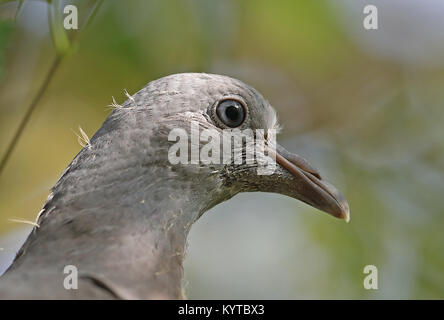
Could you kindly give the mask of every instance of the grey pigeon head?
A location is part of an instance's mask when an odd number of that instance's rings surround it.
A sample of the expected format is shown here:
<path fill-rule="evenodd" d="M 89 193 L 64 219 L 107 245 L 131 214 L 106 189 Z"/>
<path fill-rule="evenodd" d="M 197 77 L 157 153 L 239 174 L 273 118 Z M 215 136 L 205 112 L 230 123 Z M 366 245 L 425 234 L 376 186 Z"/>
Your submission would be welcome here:
<path fill-rule="evenodd" d="M 127 161 L 128 166 L 133 163 L 141 167 L 148 165 L 147 161 L 153 161 L 168 168 L 168 174 L 165 183 L 159 182 L 159 188 L 166 184 L 173 188 L 170 180 L 187 184 L 198 192 L 204 191 L 210 195 L 209 204 L 214 205 L 240 192 L 262 191 L 280 193 L 303 201 L 334 216 L 348 220 L 349 216 L 348 205 L 341 193 L 322 179 L 317 171 L 303 158 L 287 151 L 282 147 L 276 144 L 278 166 L 272 175 L 259 175 L 256 165 L 237 164 L 239 165 L 213 163 L 209 165 L 187 163 L 172 165 L 168 158 L 168 151 L 174 142 L 168 140 L 168 135 L 173 129 L 182 128 L 191 136 L 191 123 L 198 124 L 200 130 L 209 129 L 219 132 L 222 141 L 222 130 L 231 129 L 264 129 L 279 129 L 276 112 L 257 90 L 238 80 L 226 76 L 196 73 L 185 73 L 171 75 L 152 82 L 135 94 L 122 105 L 114 110 L 91 141 L 93 150 L 84 149 L 86 153 L 100 153 L 106 149 L 109 157 L 114 158 L 118 152 L 118 161 L 122 161 L 122 166 Z M 216 109 L 222 101 L 240 102 L 244 110 L 244 119 L 240 124 L 234 127 L 226 125 L 217 113 Z M 136 192 L 135 187 L 128 187 L 132 192 Z M 123 152 L 122 143 L 128 144 Z M 199 151 L 205 143 L 200 141 Z M 115 174 L 119 174 L 119 170 L 112 169 Z M 139 170 L 138 175 L 144 174 Z M 113 166 L 110 160 L 108 165 Z M 192 148 L 190 144 L 188 151 Z"/>
<path fill-rule="evenodd" d="M 59 291 L 57 295 L 69 298 L 178 298 L 183 297 L 181 289 L 182 265 L 187 234 L 192 224 L 207 210 L 241 192 L 275 192 L 295 198 L 339 218 L 349 220 L 349 207 L 341 193 L 322 179 L 319 173 L 303 158 L 270 141 L 266 132 L 279 129 L 275 111 L 258 91 L 238 80 L 226 76 L 196 73 L 182 73 L 168 76 L 151 82 L 121 105 L 117 105 L 101 127 L 66 169 L 52 191 L 37 221 L 40 227 L 34 230 L 20 251 L 5 277 L 15 283 L 25 274 L 34 278 L 33 287 L 44 287 L 60 278 L 60 270 L 67 264 L 75 265 L 83 271 L 82 284 L 87 290 L 73 292 Z M 252 129 L 256 142 L 261 142 L 266 148 L 255 153 L 256 161 L 251 163 L 227 161 L 171 163 L 171 150 L 179 142 L 170 135 L 179 128 L 188 138 L 205 130 L 213 134 L 212 140 L 219 136 L 217 145 L 222 146 L 224 133 L 229 129 L 234 136 L 242 130 Z M 53 297 L 55 288 L 34 294 L 26 283 L 21 283 L 13 297 Z M 201 151 L 211 139 L 187 140 L 185 159 L 192 159 L 192 150 Z M 259 159 L 276 159 L 276 165 L 270 174 L 258 174 Z M 242 160 L 246 160 L 246 156 L 242 145 Z M 218 159 L 223 159 L 224 149 Z"/>

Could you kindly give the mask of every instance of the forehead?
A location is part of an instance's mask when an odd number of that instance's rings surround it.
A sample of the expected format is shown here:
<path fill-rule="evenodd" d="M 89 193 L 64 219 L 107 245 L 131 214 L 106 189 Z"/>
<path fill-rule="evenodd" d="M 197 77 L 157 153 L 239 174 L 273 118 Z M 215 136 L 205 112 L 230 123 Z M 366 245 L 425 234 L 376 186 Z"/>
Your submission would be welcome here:
<path fill-rule="evenodd" d="M 274 128 L 276 125 L 276 116 L 273 109 L 257 90 L 239 80 L 230 77 L 219 75 L 200 73 L 184 73 L 167 76 L 151 82 L 144 88 L 133 96 L 138 106 L 147 107 L 153 111 L 162 112 L 203 112 L 223 98 L 238 98 L 243 101 L 247 108 L 250 116 L 251 123 L 251 127 L 258 128 Z"/>
<path fill-rule="evenodd" d="M 149 83 L 145 88 L 146 93 L 153 95 L 164 94 L 178 94 L 185 96 L 213 97 L 217 97 L 226 94 L 238 94 L 249 100 L 259 100 L 263 99 L 259 92 L 250 86 L 236 79 L 225 76 L 219 75 L 200 73 L 183 73 L 181 74 L 176 74 L 164 77 Z"/>

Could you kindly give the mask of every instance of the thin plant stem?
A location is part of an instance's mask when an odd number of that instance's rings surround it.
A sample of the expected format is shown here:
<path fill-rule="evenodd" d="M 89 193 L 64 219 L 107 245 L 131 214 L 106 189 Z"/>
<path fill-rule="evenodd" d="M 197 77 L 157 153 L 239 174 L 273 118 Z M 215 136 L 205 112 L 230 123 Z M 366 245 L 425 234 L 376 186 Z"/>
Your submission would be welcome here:
<path fill-rule="evenodd" d="M 62 59 L 62 56 L 58 54 L 54 60 L 42 84 L 30 104 L 13 137 L 0 163 L 0 176 L 3 171 L 8 161 L 18 142 L 21 137 L 23 132 L 38 104 L 48 87 Z"/>
<path fill-rule="evenodd" d="M 58 52 L 43 82 L 41 86 L 36 93 L 30 104 L 13 137 L 7 148 L 5 153 L 0 162 L 0 177 L 9 159 L 16 147 L 31 117 L 51 82 L 57 69 L 66 55 Z M 84 28 L 86 28 L 91 20 L 95 15 L 103 1 L 104 0 L 98 0 L 86 22 Z"/>

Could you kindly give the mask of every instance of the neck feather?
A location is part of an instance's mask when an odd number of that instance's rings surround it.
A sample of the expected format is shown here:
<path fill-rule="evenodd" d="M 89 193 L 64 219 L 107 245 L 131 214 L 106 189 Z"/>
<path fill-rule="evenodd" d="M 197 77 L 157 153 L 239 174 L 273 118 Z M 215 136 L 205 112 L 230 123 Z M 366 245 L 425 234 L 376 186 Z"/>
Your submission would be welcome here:
<path fill-rule="evenodd" d="M 182 267 L 186 246 L 186 239 L 191 226 L 195 220 L 209 208 L 223 200 L 221 196 L 208 191 L 208 186 L 198 180 L 194 181 L 189 178 L 181 179 L 181 174 L 172 171 L 171 167 L 154 159 L 140 162 L 143 156 L 126 153 L 125 163 L 117 153 L 108 154 L 102 149 L 97 150 L 85 148 L 78 155 L 64 173 L 54 188 L 38 220 L 40 227 L 35 228 L 18 254 L 14 263 L 8 272 L 35 274 L 41 272 L 52 272 L 59 280 L 65 265 L 76 265 L 80 277 L 91 277 L 103 279 L 113 288 L 124 288 L 122 296 L 132 298 L 182 298 L 181 288 L 183 272 Z M 218 189 L 215 183 L 211 186 L 214 190 Z"/>

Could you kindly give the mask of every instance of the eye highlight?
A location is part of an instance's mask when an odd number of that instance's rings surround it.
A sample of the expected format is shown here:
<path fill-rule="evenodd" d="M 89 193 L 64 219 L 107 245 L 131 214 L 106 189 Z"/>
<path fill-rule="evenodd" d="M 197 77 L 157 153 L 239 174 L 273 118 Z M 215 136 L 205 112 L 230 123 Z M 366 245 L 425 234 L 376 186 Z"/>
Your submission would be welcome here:
<path fill-rule="evenodd" d="M 217 106 L 216 109 L 216 113 L 220 121 L 227 126 L 233 128 L 240 126 L 244 122 L 245 118 L 245 110 L 243 106 L 240 102 L 233 99 L 222 100 Z"/>

